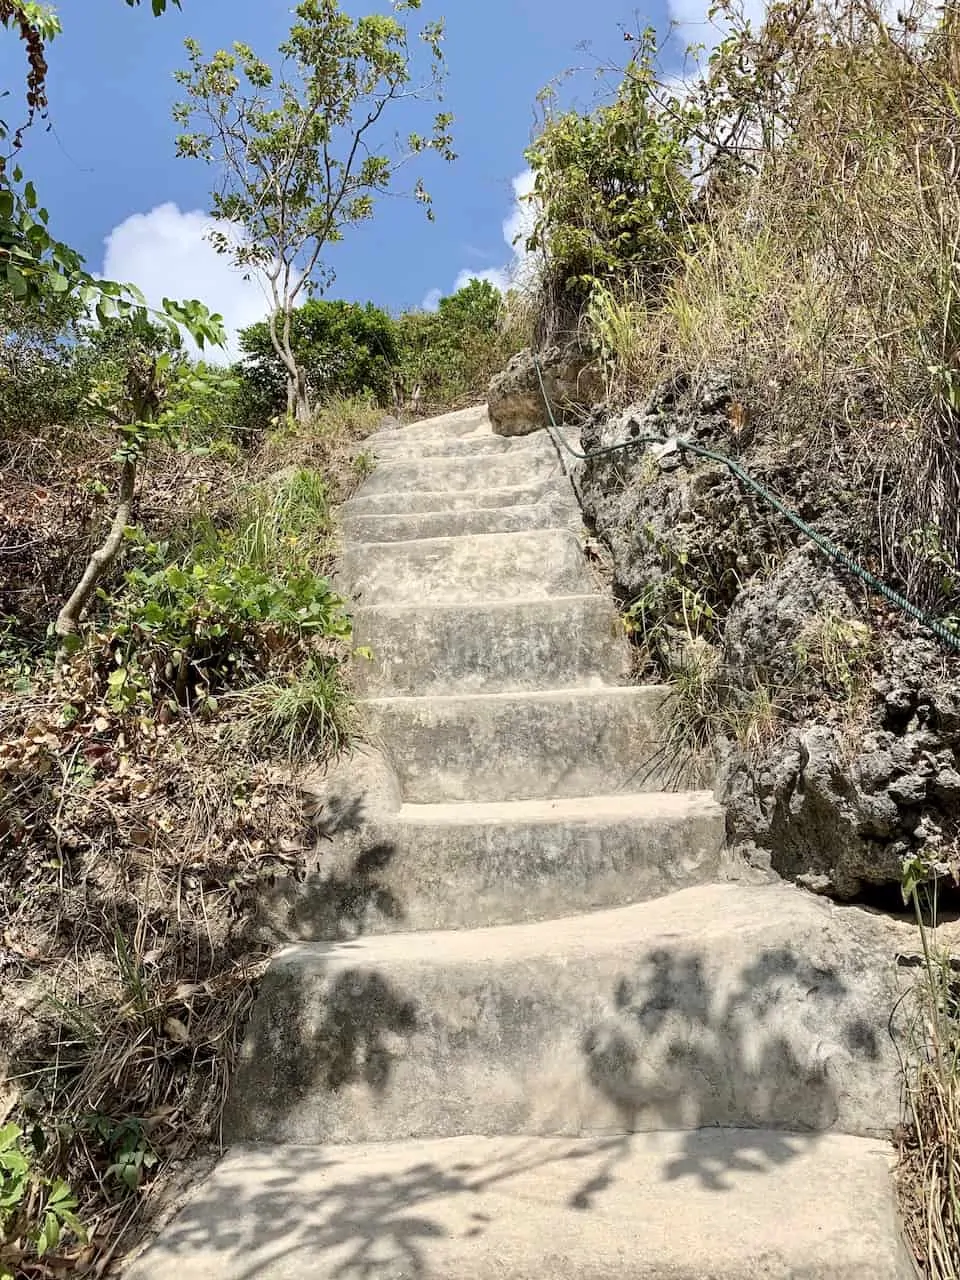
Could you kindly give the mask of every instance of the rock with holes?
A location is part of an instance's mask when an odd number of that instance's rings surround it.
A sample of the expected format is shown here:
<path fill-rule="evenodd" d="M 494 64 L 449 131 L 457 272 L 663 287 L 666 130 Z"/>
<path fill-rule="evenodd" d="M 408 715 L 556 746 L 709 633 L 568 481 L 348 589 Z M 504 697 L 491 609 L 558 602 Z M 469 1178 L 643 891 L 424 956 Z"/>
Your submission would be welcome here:
<path fill-rule="evenodd" d="M 521 352 L 510 361 L 505 371 L 495 377 L 491 383 L 488 395 L 489 413 L 494 432 L 502 436 L 526 435 L 549 425 L 549 417 L 544 400 L 544 392 L 558 421 L 562 421 L 574 410 L 582 410 L 600 400 L 604 391 L 602 379 L 585 353 L 575 346 L 551 349 L 535 355 L 529 351 Z"/>
<path fill-rule="evenodd" d="M 919 855 L 946 869 L 954 858 L 960 817 L 960 700 L 949 652 L 892 609 L 878 621 L 877 598 L 856 577 L 840 570 L 790 522 L 721 464 L 669 443 L 687 441 L 731 458 L 811 525 L 861 558 L 867 555 L 869 519 L 839 468 L 831 480 L 810 456 L 744 434 L 730 382 L 717 373 L 695 385 L 683 378 L 663 383 L 642 403 L 618 415 L 596 413 L 581 432 L 586 451 L 630 446 L 583 463 L 574 477 L 585 511 L 612 555 L 615 586 L 629 613 L 646 667 L 683 681 L 685 726 L 720 743 L 724 754 L 715 795 L 727 809 L 727 840 L 748 861 L 824 894 L 850 900 L 871 887 L 897 887 L 904 860 Z"/>

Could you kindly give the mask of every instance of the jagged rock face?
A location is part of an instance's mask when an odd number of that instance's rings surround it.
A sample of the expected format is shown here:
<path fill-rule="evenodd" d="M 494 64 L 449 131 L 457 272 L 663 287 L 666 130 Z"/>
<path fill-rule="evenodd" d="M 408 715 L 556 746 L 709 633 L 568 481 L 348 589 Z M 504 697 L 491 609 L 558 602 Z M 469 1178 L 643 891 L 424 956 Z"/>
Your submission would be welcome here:
<path fill-rule="evenodd" d="M 960 823 L 960 697 L 955 658 L 898 614 L 886 614 L 878 626 L 871 596 L 853 576 L 840 573 L 790 525 L 718 464 L 663 446 L 638 443 L 638 447 L 583 464 L 575 477 L 585 512 L 612 553 L 616 589 L 626 607 L 664 582 L 703 592 L 715 614 L 708 627 L 716 661 L 714 678 L 731 723 L 721 725 L 717 798 L 726 806 L 728 843 L 753 863 L 822 893 L 849 900 L 869 886 L 897 885 L 904 860 L 918 853 L 945 870 L 955 860 Z M 677 386 L 661 388 L 644 404 L 613 418 L 595 414 L 582 435 L 586 450 L 652 435 L 685 439 L 729 455 L 739 450 L 728 423 L 722 379 L 714 379 L 707 391 L 676 408 Z M 755 447 L 742 459 L 748 470 L 828 536 L 842 538 L 852 517 L 809 461 L 785 462 Z M 771 723 L 738 739 L 736 725 L 748 729 L 759 690 L 776 710 Z M 662 653 L 677 654 L 675 633 Z"/>
<path fill-rule="evenodd" d="M 520 436 L 548 427 L 549 419 L 542 395 L 545 391 L 558 421 L 562 421 L 572 409 L 581 409 L 600 399 L 603 392 L 602 380 L 589 367 L 589 358 L 578 347 L 547 349 L 538 356 L 543 383 L 542 392 L 535 358 L 531 351 L 523 351 L 512 359 L 505 370 L 492 380 L 488 395 L 488 407 L 494 432 L 503 436 Z"/>

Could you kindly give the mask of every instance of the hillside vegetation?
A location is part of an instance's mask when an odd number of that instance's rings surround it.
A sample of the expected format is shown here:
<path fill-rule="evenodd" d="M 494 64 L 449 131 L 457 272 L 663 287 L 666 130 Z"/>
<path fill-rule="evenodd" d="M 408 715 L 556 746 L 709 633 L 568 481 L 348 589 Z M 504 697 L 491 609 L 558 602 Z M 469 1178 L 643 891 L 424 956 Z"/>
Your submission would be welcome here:
<path fill-rule="evenodd" d="M 310 778 L 354 733 L 351 620 L 330 579 L 338 547 L 337 509 L 373 465 L 362 441 L 390 415 L 415 416 L 475 401 L 520 340 L 504 323 L 499 293 L 475 280 L 433 311 L 392 315 L 372 304 L 327 300 L 323 250 L 374 213 L 377 197 L 396 188 L 390 132 L 375 139 L 364 121 L 438 101 L 442 83 L 441 22 L 422 27 L 426 69 L 402 19 L 419 4 L 395 5 L 396 17 L 347 18 L 333 0 L 298 4 L 277 74 L 243 45 L 204 61 L 195 43 L 188 46 L 180 154 L 210 161 L 217 170 L 211 208 L 245 229 L 242 245 L 214 241 L 215 249 L 271 273 L 276 311 L 240 335 L 241 358 L 228 368 L 205 358 L 225 337 L 222 321 L 199 301 L 167 301 L 152 309 L 132 286 L 94 278 L 76 252 L 50 234 L 50 218 L 28 176 L 30 124 L 48 114 L 46 44 L 62 35 L 55 11 L 27 0 L 0 0 L 0 26 L 25 54 L 21 129 L 0 130 L 0 428 L 0 1278 L 103 1274 L 122 1257 L 184 1165 L 217 1145 L 228 1079 L 269 948 L 258 932 L 257 905 L 274 877 L 295 875 L 316 838 L 309 821 Z M 229 168 L 205 108 L 242 124 L 250 150 L 226 195 Z M 409 140 L 411 156 L 451 158 L 448 118 L 441 112 Z M 409 193 L 430 208 L 420 179 Z M 117 0 L 117 25 L 135 21 Z M 162 20 L 167 0 L 152 0 L 153 15 Z M 256 171 L 262 188 L 242 185 Z"/>
<path fill-rule="evenodd" d="M 503 355 L 498 294 L 477 282 L 432 313 L 393 319 L 371 306 L 309 301 L 297 314 L 294 336 L 317 406 L 306 422 L 286 418 L 284 374 L 257 325 L 243 335 L 244 358 L 232 369 L 215 368 L 185 355 L 164 327 L 122 319 L 91 325 L 81 304 L 67 296 L 3 305 L 0 359 L 0 842 L 4 864 L 0 882 L 0 1032 L 7 1127 L 0 1126 L 0 1275 L 86 1267 L 111 1255 L 172 1168 L 216 1137 L 230 1069 L 267 949 L 255 931 L 256 900 L 274 875 L 294 873 L 312 838 L 304 814 L 304 786 L 352 733 L 350 618 L 328 580 L 337 551 L 336 510 L 372 465 L 362 440 L 418 388 L 422 410 L 474 400 Z M 121 494 L 119 542 L 87 598 L 76 628 L 57 646 L 54 624 L 117 518 L 117 493 L 129 471 L 129 501 Z"/>
<path fill-rule="evenodd" d="M 607 102 L 586 113 L 559 109 L 551 97 L 528 157 L 536 175 L 538 286 L 530 299 L 541 347 L 571 342 L 585 348 L 606 378 L 608 402 L 582 425 L 586 447 L 609 446 L 645 432 L 682 438 L 735 461 L 823 536 L 946 629 L 946 644 L 820 552 L 808 553 L 799 530 L 718 463 L 636 449 L 587 462 L 581 478 L 586 510 L 609 546 L 640 673 L 674 682 L 678 741 L 718 753 L 729 836 L 755 864 L 840 898 L 894 888 L 928 924 L 941 897 L 955 891 L 960 860 L 960 810 L 947 782 L 958 766 L 957 661 L 950 639 L 960 627 L 960 10 L 915 4 L 896 11 L 861 0 L 791 0 L 771 6 L 762 25 L 750 25 L 731 2 L 712 10 L 722 37 L 710 53 L 690 54 L 682 80 L 661 75 L 654 33 L 625 31 L 633 55 L 627 67 L 606 69 L 617 85 Z M 934 1277 L 960 1276 L 960 1009 L 955 970 L 924 931 L 924 979 L 916 993 L 916 1041 L 907 1074 L 912 1123 L 904 1130 L 903 1199 L 916 1256 Z"/>

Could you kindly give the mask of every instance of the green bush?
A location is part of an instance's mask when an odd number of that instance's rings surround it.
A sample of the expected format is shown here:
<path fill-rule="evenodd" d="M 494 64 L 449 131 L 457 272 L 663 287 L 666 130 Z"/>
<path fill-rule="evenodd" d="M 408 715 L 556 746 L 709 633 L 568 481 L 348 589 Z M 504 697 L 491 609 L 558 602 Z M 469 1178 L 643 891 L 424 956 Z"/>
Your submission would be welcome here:
<path fill-rule="evenodd" d="M 132 569 L 125 576 L 123 589 L 111 600 L 112 622 L 107 638 L 116 663 L 108 679 L 110 700 L 119 710 L 154 702 L 159 695 L 186 706 L 205 705 L 219 690 L 247 684 L 266 670 L 272 657 L 312 636 L 348 638 L 351 628 L 340 598 L 334 594 L 328 582 L 304 566 L 285 576 L 248 563 L 234 563 L 224 554 L 190 563 Z M 153 557 L 162 559 L 164 547 L 150 547 Z"/>
<path fill-rule="evenodd" d="M 30 302 L 14 299 L 7 289 L 0 291 L 0 436 L 6 444 L 25 434 L 35 438 L 51 428 L 68 427 L 76 421 L 91 382 L 90 362 L 83 343 L 78 341 L 83 308 L 75 299 L 58 296 L 42 297 Z"/>
<path fill-rule="evenodd" d="M 294 311 L 291 340 L 294 352 L 305 372 L 312 402 L 320 403 L 334 396 L 373 395 L 381 405 L 392 399 L 394 370 L 398 363 L 396 330 L 389 315 L 373 305 L 314 299 Z M 241 428 L 260 430 L 286 411 L 287 373 L 271 342 L 268 322 L 262 321 L 242 331 L 239 339 L 244 356 L 236 371 L 240 384 L 237 407 Z"/>
<path fill-rule="evenodd" d="M 38 1261 L 57 1249 L 65 1236 L 84 1242 L 87 1236 L 77 1216 L 77 1201 L 66 1182 L 45 1176 L 40 1169 L 39 1158 L 43 1150 L 42 1134 L 37 1131 L 29 1141 L 17 1124 L 9 1123 L 0 1128 L 0 1280 L 14 1280 L 19 1276 L 39 1272 Z"/>
<path fill-rule="evenodd" d="M 545 343 L 574 329 L 595 284 L 633 278 L 645 293 L 656 294 L 676 261 L 683 245 L 685 218 L 691 198 L 690 163 L 684 119 L 662 111 L 654 100 L 658 82 L 652 64 L 655 50 L 653 33 L 644 33 L 613 101 L 588 114 L 553 111 L 549 105 L 542 130 L 526 155 L 534 173 L 538 215 L 528 248 L 541 252 L 545 261 L 538 337 Z"/>
<path fill-rule="evenodd" d="M 441 299 L 436 313 L 410 312 L 399 317 L 397 324 L 401 363 L 400 384 L 406 400 L 414 399 L 422 410 L 452 407 L 463 401 L 483 397 L 491 378 L 524 343 L 514 338 L 502 322 L 502 299 L 496 288 L 487 281 L 473 279 L 456 293 Z"/>

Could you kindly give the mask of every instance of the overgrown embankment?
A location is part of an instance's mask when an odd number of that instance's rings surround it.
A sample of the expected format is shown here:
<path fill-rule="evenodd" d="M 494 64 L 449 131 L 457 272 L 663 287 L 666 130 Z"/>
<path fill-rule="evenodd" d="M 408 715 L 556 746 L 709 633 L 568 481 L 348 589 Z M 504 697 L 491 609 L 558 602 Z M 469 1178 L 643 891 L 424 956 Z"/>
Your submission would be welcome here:
<path fill-rule="evenodd" d="M 865 0 L 830 0 L 816 4 L 776 4 L 755 28 L 724 3 L 716 10 L 723 36 L 704 68 L 683 83 L 659 76 L 653 34 L 627 31 L 635 53 L 607 104 L 585 115 L 549 109 L 530 155 L 539 203 L 533 244 L 542 257 L 537 313 L 541 345 L 579 350 L 554 358 L 546 383 L 593 358 L 580 392 L 599 374 L 606 380 L 605 404 L 578 416 L 575 391 L 554 407 L 583 424 L 582 443 L 589 452 L 645 435 L 683 439 L 732 459 L 805 522 L 960 639 L 960 309 L 960 186 L 960 30 L 955 9 L 916 5 L 890 16 Z M 578 474 L 586 511 L 607 546 L 641 676 L 671 679 L 677 692 L 677 738 L 717 754 L 731 846 L 760 871 L 792 878 L 814 891 L 891 907 L 919 894 L 925 907 L 955 891 L 960 860 L 960 708 L 957 653 L 857 577 L 820 554 L 797 527 L 722 464 L 670 447 L 643 445 L 589 460 Z M 933 949 L 927 959 L 910 1078 L 914 1122 L 907 1141 L 910 1237 L 931 1276 L 960 1274 L 960 1152 L 956 1124 L 960 1047 L 955 980 Z"/>
<path fill-rule="evenodd" d="M 257 898 L 273 876 L 294 873 L 311 840 L 302 799 L 303 774 L 336 751 L 351 729 L 350 621 L 327 579 L 336 544 L 335 508 L 367 471 L 361 439 L 381 421 L 382 411 L 363 401 L 330 400 L 312 423 L 237 433 L 229 412 L 237 380 L 182 358 L 159 331 L 119 323 L 87 331 L 76 308 L 48 305 L 43 314 L 9 328 L 4 371 L 15 394 L 3 397 L 1 602 L 4 615 L 0 696 L 0 1025 L 3 1124 L 0 1128 L 0 1274 L 39 1276 L 102 1268 L 128 1244 L 178 1166 L 216 1140 L 232 1062 L 267 952 L 255 927 Z M 133 467 L 135 487 L 119 552 L 103 568 L 77 631 L 56 647 L 51 624 L 116 518 L 119 475 Z M 137 422 L 131 388 L 152 413 Z"/>

